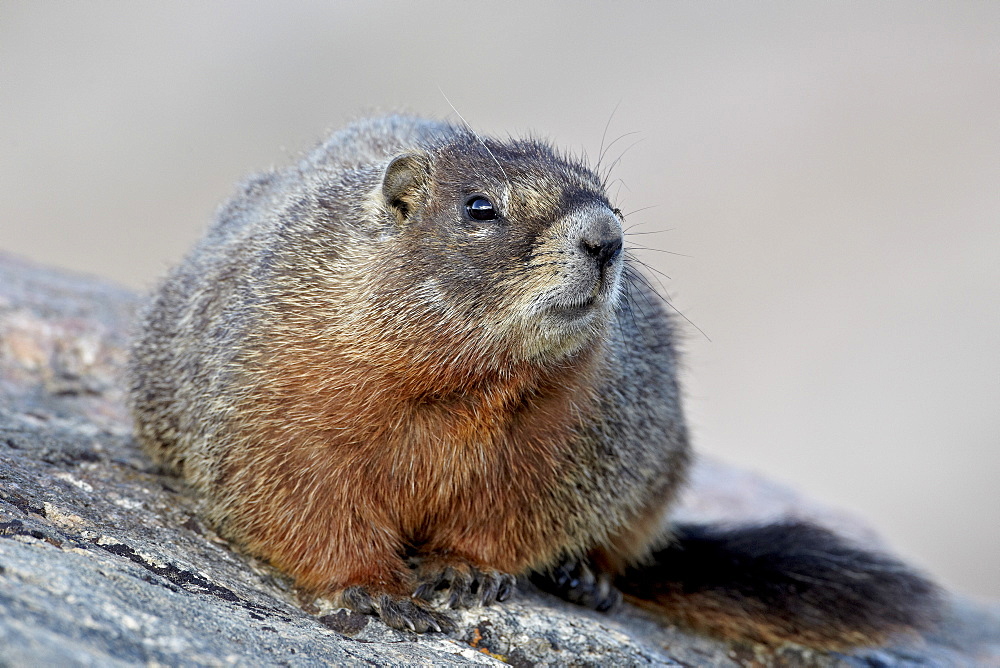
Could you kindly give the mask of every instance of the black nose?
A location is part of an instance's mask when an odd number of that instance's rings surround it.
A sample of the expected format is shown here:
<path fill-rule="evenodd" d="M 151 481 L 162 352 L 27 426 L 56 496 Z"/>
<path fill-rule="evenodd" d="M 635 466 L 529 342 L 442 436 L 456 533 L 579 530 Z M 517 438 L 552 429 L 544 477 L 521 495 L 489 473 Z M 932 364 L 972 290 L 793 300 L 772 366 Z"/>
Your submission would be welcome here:
<path fill-rule="evenodd" d="M 602 269 L 615 260 L 620 254 L 622 250 L 622 238 L 620 234 L 609 233 L 596 238 L 588 238 L 586 237 L 581 240 L 581 246 L 584 251 L 595 259 L 600 267 Z"/>

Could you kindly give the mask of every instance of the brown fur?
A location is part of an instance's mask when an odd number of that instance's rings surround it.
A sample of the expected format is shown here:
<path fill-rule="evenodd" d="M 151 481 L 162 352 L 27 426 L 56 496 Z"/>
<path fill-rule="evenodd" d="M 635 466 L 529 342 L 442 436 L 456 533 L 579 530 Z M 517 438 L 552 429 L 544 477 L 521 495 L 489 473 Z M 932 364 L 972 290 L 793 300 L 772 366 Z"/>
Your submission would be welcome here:
<path fill-rule="evenodd" d="M 477 566 L 517 573 L 550 562 L 569 537 L 560 534 L 557 517 L 537 504 L 536 494 L 564 467 L 574 426 L 572 404 L 587 394 L 593 350 L 581 351 L 575 366 L 546 369 L 525 363 L 512 363 L 502 376 L 469 366 L 441 373 L 435 365 L 414 365 L 406 360 L 382 358 L 379 367 L 353 364 L 331 352 L 294 350 L 290 354 L 274 353 L 261 360 L 260 385 L 268 393 L 255 395 L 243 410 L 254 412 L 255 420 L 239 433 L 249 447 L 227 455 L 224 464 L 225 483 L 241 506 L 227 509 L 227 528 L 255 553 L 268 555 L 274 564 L 295 576 L 300 586 L 319 593 L 350 585 L 391 583 L 393 593 L 410 593 L 415 586 L 400 556 L 408 543 L 430 553 L 446 552 Z M 303 514 L 286 517 L 290 497 L 308 497 Z M 344 568 L 355 563 L 374 571 L 364 573 Z M 321 382 L 311 371 L 321 364 L 326 372 Z M 436 338 L 448 349 L 456 346 L 439 333 Z M 347 519 L 338 513 L 347 507 L 357 514 Z M 279 453 L 269 452 L 273 443 L 285 444 Z M 382 532 L 365 532 L 358 527 L 377 527 Z"/>

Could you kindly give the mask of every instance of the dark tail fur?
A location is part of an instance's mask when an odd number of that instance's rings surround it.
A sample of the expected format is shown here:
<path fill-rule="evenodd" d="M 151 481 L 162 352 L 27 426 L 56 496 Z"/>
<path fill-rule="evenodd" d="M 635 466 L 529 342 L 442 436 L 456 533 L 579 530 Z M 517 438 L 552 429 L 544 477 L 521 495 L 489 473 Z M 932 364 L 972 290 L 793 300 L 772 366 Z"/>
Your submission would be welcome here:
<path fill-rule="evenodd" d="M 727 529 L 688 525 L 677 527 L 673 543 L 654 554 L 652 564 L 631 568 L 615 581 L 629 601 L 692 628 L 730 639 L 747 640 L 778 646 L 788 641 L 820 649 L 836 649 L 882 643 L 892 633 L 923 628 L 933 623 L 939 592 L 933 584 L 891 557 L 853 547 L 829 531 L 808 523 L 789 522 L 778 524 Z"/>

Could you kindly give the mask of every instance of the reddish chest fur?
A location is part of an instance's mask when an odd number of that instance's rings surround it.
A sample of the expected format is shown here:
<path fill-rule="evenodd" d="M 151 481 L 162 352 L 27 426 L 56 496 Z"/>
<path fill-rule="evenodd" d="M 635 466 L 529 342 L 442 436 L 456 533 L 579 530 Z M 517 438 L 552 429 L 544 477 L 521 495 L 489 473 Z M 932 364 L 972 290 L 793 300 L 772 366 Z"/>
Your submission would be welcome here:
<path fill-rule="evenodd" d="M 256 388 L 238 414 L 253 416 L 235 427 L 248 447 L 233 449 L 224 466 L 225 486 L 236 490 L 243 506 L 229 514 L 233 532 L 253 551 L 291 573 L 308 589 L 321 589 L 371 578 L 369 562 L 392 562 L 399 573 L 403 551 L 457 556 L 479 566 L 515 573 L 549 561 L 570 541 L 562 524 L 560 485 L 571 467 L 573 437 L 592 396 L 595 352 L 588 349 L 559 365 L 545 366 L 524 362 L 484 364 L 482 358 L 457 356 L 449 365 L 416 362 L 420 355 L 380 356 L 373 363 L 335 348 L 304 350 L 276 342 L 271 351 L 258 357 Z M 434 344 L 440 351 L 459 350 L 463 342 L 443 342 L 440 331 Z M 383 574 L 376 578 L 383 582 L 397 577 Z"/>

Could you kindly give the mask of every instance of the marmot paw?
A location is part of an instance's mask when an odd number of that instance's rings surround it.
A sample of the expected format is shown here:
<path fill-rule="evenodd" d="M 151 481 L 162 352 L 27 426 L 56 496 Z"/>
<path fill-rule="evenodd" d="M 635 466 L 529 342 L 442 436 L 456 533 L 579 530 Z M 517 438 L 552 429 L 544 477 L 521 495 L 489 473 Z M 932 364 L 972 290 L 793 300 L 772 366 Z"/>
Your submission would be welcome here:
<path fill-rule="evenodd" d="M 420 583 L 414 592 L 413 598 L 424 601 L 430 601 L 440 595 L 450 608 L 466 608 L 478 605 L 483 606 L 506 600 L 513 591 L 516 581 L 514 576 L 494 570 L 482 571 L 463 561 L 440 564 L 425 561 L 418 569 L 418 579 Z"/>
<path fill-rule="evenodd" d="M 456 630 L 455 622 L 447 615 L 429 608 L 423 602 L 410 597 L 385 594 L 371 594 L 364 586 L 354 586 L 344 590 L 339 597 L 342 604 L 355 611 L 368 614 L 377 614 L 384 623 L 393 628 L 421 633 L 432 631 L 447 633 Z"/>
<path fill-rule="evenodd" d="M 612 584 L 612 577 L 606 573 L 595 573 L 588 563 L 571 560 L 552 568 L 548 572 L 532 574 L 531 580 L 537 587 L 573 603 L 603 612 L 618 606 L 622 599 L 622 593 Z"/>

